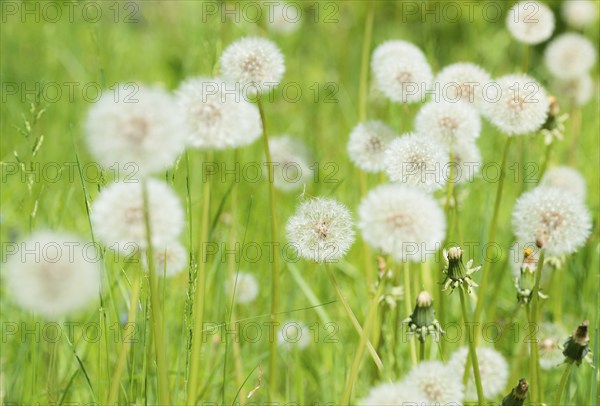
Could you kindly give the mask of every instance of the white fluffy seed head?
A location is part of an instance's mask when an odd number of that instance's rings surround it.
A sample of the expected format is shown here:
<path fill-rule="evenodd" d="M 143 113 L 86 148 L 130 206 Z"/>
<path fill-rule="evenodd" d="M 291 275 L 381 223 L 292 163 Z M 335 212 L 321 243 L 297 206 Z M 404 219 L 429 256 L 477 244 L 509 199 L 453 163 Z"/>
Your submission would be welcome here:
<path fill-rule="evenodd" d="M 302 188 L 313 180 L 313 169 L 312 169 L 308 150 L 304 144 L 299 140 L 288 135 L 283 135 L 275 137 L 270 137 L 269 142 L 271 161 L 275 164 L 274 171 L 274 186 L 278 189 L 287 192 L 298 190 Z"/>
<path fill-rule="evenodd" d="M 509 10 L 506 21 L 507 28 L 515 39 L 526 44 L 537 44 L 545 41 L 551 36 L 555 26 L 555 22 L 554 15 L 550 8 L 541 2 L 530 0 L 525 0 L 516 4 Z"/>
<path fill-rule="evenodd" d="M 586 73 L 571 79 L 557 80 L 555 84 L 556 94 L 562 96 L 570 103 L 580 106 L 585 105 L 591 98 L 595 88 L 593 79 L 589 73 Z"/>
<path fill-rule="evenodd" d="M 370 390 L 366 397 L 360 401 L 360 405 L 365 406 L 389 406 L 412 405 L 418 405 L 427 404 L 428 400 L 425 395 L 416 387 L 403 382 L 398 382 L 394 383 L 384 383 L 370 389 Z"/>
<path fill-rule="evenodd" d="M 490 399 L 497 397 L 504 392 L 508 379 L 509 373 L 508 364 L 505 358 L 498 352 L 492 348 L 484 347 L 479 347 L 476 351 L 478 356 L 479 366 L 484 397 Z M 462 378 L 464 372 L 468 351 L 467 347 L 462 347 L 453 353 L 448 363 L 449 373 L 452 373 Z M 472 369 L 466 389 L 465 400 L 477 399 Z"/>
<path fill-rule="evenodd" d="M 540 367 L 545 370 L 551 370 L 557 367 L 564 362 L 565 355 L 564 357 L 560 348 L 568 334 L 568 333 L 560 324 L 546 322 L 541 324 L 538 335 L 539 343 L 539 357 Z"/>
<path fill-rule="evenodd" d="M 146 249 L 147 245 L 143 191 L 142 183 L 130 183 L 118 182 L 103 189 L 93 204 L 91 210 L 91 219 L 95 233 L 98 239 L 106 245 L 123 253 L 131 254 L 137 249 Z M 147 189 L 151 238 L 154 248 L 162 249 L 177 240 L 183 228 L 184 222 L 184 213 L 179 198 L 167 184 L 161 181 L 150 179 L 147 182 Z"/>
<path fill-rule="evenodd" d="M 591 230 L 591 217 L 581 198 L 558 188 L 539 186 L 523 194 L 517 201 L 513 210 L 512 219 L 513 229 L 518 241 L 530 245 L 543 246 L 548 256 L 558 256 L 573 253 L 586 242 Z"/>
<path fill-rule="evenodd" d="M 273 2 L 266 15 L 267 28 L 274 33 L 286 35 L 290 34 L 296 31 L 300 28 L 301 22 L 302 10 L 298 3 Z"/>
<path fill-rule="evenodd" d="M 277 45 L 271 41 L 260 37 L 245 37 L 234 42 L 226 48 L 221 56 L 221 72 L 224 79 L 229 82 L 241 84 L 249 94 L 266 92 L 279 84 L 285 71 L 284 57 Z"/>
<path fill-rule="evenodd" d="M 259 291 L 259 285 L 254 275 L 248 272 L 238 272 L 236 276 L 235 274 L 232 281 L 228 280 L 226 282 L 226 293 L 229 299 L 233 293 L 233 289 L 232 286 L 235 286 L 235 302 L 239 304 L 248 304 L 252 302 L 257 298 Z"/>
<path fill-rule="evenodd" d="M 593 0 L 567 0 L 562 2 L 561 12 L 564 20 L 569 26 L 580 29 L 587 27 L 596 21 L 598 13 L 597 1 Z"/>
<path fill-rule="evenodd" d="M 159 88 L 130 83 L 119 85 L 114 91 L 105 91 L 98 101 L 89 109 L 85 123 L 86 143 L 93 157 L 104 167 L 119 167 L 119 175 L 138 178 L 167 169 L 174 163 L 178 155 L 184 150 L 186 142 L 181 119 L 173 98 L 170 94 Z"/>
<path fill-rule="evenodd" d="M 437 102 L 431 101 L 423 106 L 419 111 L 415 119 L 415 132 L 430 136 L 452 149 L 457 142 L 464 141 L 472 141 L 479 137 L 481 129 L 481 121 L 478 112 L 468 104 L 463 102 L 449 102 L 445 101 Z"/>
<path fill-rule="evenodd" d="M 426 90 L 430 87 L 433 77 L 431 68 L 420 49 L 408 42 L 399 40 L 386 41 L 375 49 L 371 62 L 372 70 L 378 87 L 387 98 L 395 102 L 404 103 L 416 103 L 425 100 Z"/>
<path fill-rule="evenodd" d="M 99 255 L 98 248 L 91 243 L 82 242 L 77 236 L 49 231 L 38 231 L 18 245 L 18 250 L 8 258 L 2 273 L 5 278 L 6 291 L 11 293 L 17 303 L 24 309 L 35 312 L 48 319 L 56 319 L 83 308 L 98 297 L 101 283 Z"/>
<path fill-rule="evenodd" d="M 420 363 L 413 368 L 404 380 L 405 385 L 411 387 L 415 387 L 426 396 L 427 404 L 437 405 L 456 404 L 461 404 L 464 397 L 464 387 L 462 383 L 462 375 L 454 373 L 445 366 L 442 362 L 436 361 L 426 361 Z"/>
<path fill-rule="evenodd" d="M 176 241 L 174 241 L 163 247 L 156 247 L 154 251 L 155 266 L 157 275 L 169 277 L 175 276 L 185 270 L 188 264 L 188 252 L 182 244 Z"/>
<path fill-rule="evenodd" d="M 549 112 L 549 100 L 545 89 L 534 79 L 526 75 L 518 75 L 514 74 L 501 77 L 496 80 L 495 92 L 486 103 L 484 108 L 486 117 L 501 131 L 509 135 L 518 135 L 530 133 L 539 130 L 546 120 Z"/>
<path fill-rule="evenodd" d="M 347 253 L 354 241 L 355 235 L 353 228 L 353 222 L 351 214 L 345 206 L 334 199 L 326 198 L 315 198 L 303 202 L 288 220 L 286 228 L 288 239 L 301 257 L 318 262 L 333 262 L 343 257 Z"/>
<path fill-rule="evenodd" d="M 476 109 L 480 110 L 482 106 L 484 98 L 483 87 L 491 81 L 491 77 L 487 71 L 475 64 L 467 62 L 461 62 L 453 64 L 447 66 L 438 73 L 435 79 L 436 89 L 441 93 L 437 99 L 451 102 L 462 101 L 472 104 Z"/>
<path fill-rule="evenodd" d="M 540 186 L 555 187 L 560 189 L 569 194 L 579 198 L 584 202 L 586 195 L 586 181 L 579 171 L 573 168 L 566 166 L 556 166 L 548 169 L 545 173 L 540 182 Z"/>
<path fill-rule="evenodd" d="M 360 123 L 354 127 L 350 134 L 350 137 L 347 146 L 348 153 L 352 162 L 358 167 L 366 172 L 373 173 L 381 172 L 385 169 L 384 162 L 385 152 L 390 142 L 397 136 L 394 131 L 381 121 L 374 120 Z"/>
<path fill-rule="evenodd" d="M 408 261 L 421 262 L 438 249 L 446 234 L 446 219 L 443 211 L 433 197 L 426 193 L 413 187 L 396 184 L 386 184 L 374 188 L 363 198 L 358 209 L 359 215 L 358 227 L 361 231 L 363 239 L 371 246 L 393 256 L 398 261 Z"/>
<path fill-rule="evenodd" d="M 287 350 L 291 350 L 295 347 L 301 350 L 307 348 L 311 343 L 313 338 L 311 330 L 304 323 L 296 321 L 284 321 L 278 333 L 277 341 L 278 345 Z"/>
<path fill-rule="evenodd" d="M 574 33 L 563 33 L 548 44 L 544 54 L 545 64 L 550 73 L 557 78 L 562 79 L 571 79 L 576 78 L 588 72 L 594 65 L 596 61 L 596 49 L 590 40 L 580 34 Z"/>
<path fill-rule="evenodd" d="M 212 149 L 236 148 L 247 145 L 255 141 L 262 134 L 262 127 L 258 108 L 252 103 L 246 100 L 240 92 L 240 87 L 217 78 L 209 78 L 199 77 L 184 81 L 176 92 L 178 104 L 184 121 L 185 130 L 189 145 L 195 148 Z"/>
<path fill-rule="evenodd" d="M 471 182 L 480 170 L 483 164 L 481 153 L 475 141 L 460 141 L 455 146 L 451 155 L 452 161 L 456 166 L 453 170 L 453 174 L 452 178 L 455 183 L 466 183 Z"/>
<path fill-rule="evenodd" d="M 390 142 L 386 151 L 384 161 L 386 173 L 391 181 L 415 186 L 427 192 L 432 192 L 441 189 L 447 181 L 446 172 L 449 160 L 448 151 L 444 144 L 430 136 L 410 133 L 402 136 Z"/>

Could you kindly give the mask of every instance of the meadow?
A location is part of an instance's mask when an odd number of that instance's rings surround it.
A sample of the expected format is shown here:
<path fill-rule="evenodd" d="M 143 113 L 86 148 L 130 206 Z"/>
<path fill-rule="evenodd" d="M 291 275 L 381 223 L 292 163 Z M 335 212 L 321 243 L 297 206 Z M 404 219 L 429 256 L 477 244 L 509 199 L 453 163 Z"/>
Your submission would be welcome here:
<path fill-rule="evenodd" d="M 598 239 L 600 131 L 597 59 L 590 71 L 589 99 L 580 104 L 562 90 L 544 62 L 548 43 L 565 32 L 578 32 L 598 48 L 598 1 L 591 24 L 574 28 L 565 21 L 562 1 L 546 1 L 556 20 L 551 38 L 530 46 L 513 38 L 505 21 L 514 1 L 315 1 L 289 2 L 299 22 L 269 22 L 269 2 L 183 1 L 85 1 L 81 2 L 3 1 L 1 7 L 1 226 L 2 252 L 0 390 L 1 404 L 359 404 L 368 397 L 395 404 L 433 404 L 439 390 L 457 398 L 439 404 L 483 404 L 469 369 L 448 367 L 460 348 L 495 349 L 486 368 L 484 354 L 479 357 L 485 404 L 500 404 L 523 377 L 530 383 L 525 403 L 554 405 L 557 392 L 562 392 L 558 405 L 597 405 L 599 400 L 600 243 Z M 435 96 L 413 104 L 391 101 L 378 86 L 372 63 L 374 50 L 387 40 L 403 40 L 418 46 L 435 76 L 446 66 L 464 61 L 479 65 L 494 78 L 525 72 L 556 98 L 564 124 L 562 140 L 537 130 L 511 136 L 483 116 L 476 144 L 482 156 L 472 180 L 448 184 L 427 193 L 444 217 L 443 237 L 421 260 L 404 260 L 363 236 L 377 210 L 358 210 L 369 191 L 390 182 L 384 170 L 366 174 L 349 156 L 347 143 L 358 122 L 381 120 L 398 136 L 413 131 L 420 109 Z M 182 204 L 182 232 L 175 238 L 185 249 L 185 265 L 172 276 L 162 277 L 169 264 L 152 266 L 153 248 L 130 251 L 117 250 L 97 235 L 128 229 L 107 209 L 100 218 L 99 196 L 112 185 L 140 182 L 90 149 L 90 111 L 106 93 L 131 86 L 133 98 L 142 83 L 176 94 L 182 82 L 195 77 L 215 77 L 223 72 L 221 57 L 232 43 L 245 36 L 270 39 L 285 57 L 285 70 L 280 84 L 260 97 L 260 132 L 252 142 L 238 148 L 187 148 L 151 177 L 168 185 Z M 577 245 L 534 274 L 519 302 L 515 281 L 524 283 L 522 247 L 511 251 L 516 240 L 513 213 L 519 197 L 537 188 L 543 175 L 560 164 L 578 170 L 587 185 L 581 203 L 589 213 L 591 229 Z M 19 243 L 39 231 L 68 232 L 91 244 L 86 258 L 100 267 L 101 288 L 86 296 L 87 303 L 64 315 L 45 315 L 19 305 L 15 284 L 6 282 L 10 262 L 21 255 Z M 329 252 L 330 258 L 307 259 L 288 222 L 302 204 L 316 197 L 334 199 L 348 209 L 352 219 L 340 226 L 339 239 L 350 246 Z M 287 135 L 300 143 L 270 149 L 276 163 L 300 161 L 305 176 L 293 188 L 270 181 L 270 166 L 265 164 L 265 138 Z M 483 267 L 469 276 L 476 284 L 468 291 L 465 280 L 442 291 L 448 277 L 444 249 L 461 246 L 464 260 Z M 421 291 L 430 292 L 437 321 L 445 332 L 436 343 L 432 326 L 421 342 L 404 322 L 416 307 L 432 307 Z M 589 355 L 564 363 L 563 344 L 584 320 L 589 320 Z M 393 387 L 421 364 L 431 366 L 422 374 L 436 377 L 411 400 L 412 388 Z M 87 282 L 58 283 L 47 298 L 82 295 Z M 37 264 L 46 261 L 43 247 L 29 252 Z M 537 239 L 542 263 L 553 252 Z M 437 216 L 423 206 L 414 209 L 432 222 Z M 154 204 L 144 180 L 144 210 Z M 378 399 L 372 388 L 390 385 Z M 142 235 L 153 219 L 141 217 Z M 559 195 L 573 195 L 569 180 Z M 156 161 L 169 148 L 156 146 Z M 426 223 L 425 235 L 440 225 Z M 559 361 L 539 363 L 548 354 Z M 169 208 L 158 204 L 168 220 Z M 23 295 L 31 294 L 23 281 Z"/>

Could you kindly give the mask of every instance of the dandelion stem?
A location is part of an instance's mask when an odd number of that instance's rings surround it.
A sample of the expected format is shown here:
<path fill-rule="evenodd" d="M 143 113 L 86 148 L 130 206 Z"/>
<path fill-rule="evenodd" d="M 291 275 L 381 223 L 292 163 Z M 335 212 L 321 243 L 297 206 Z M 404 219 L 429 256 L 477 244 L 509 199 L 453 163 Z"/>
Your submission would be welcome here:
<path fill-rule="evenodd" d="M 558 405 L 562 404 L 561 403 L 562 395 L 569 377 L 573 364 L 572 362 L 567 364 L 567 366 L 563 372 L 556 395 L 555 399 L 553 404 Z"/>
<path fill-rule="evenodd" d="M 425 342 L 420 340 L 419 341 L 419 362 L 423 362 L 425 359 Z"/>
<path fill-rule="evenodd" d="M 536 385 L 535 390 L 531 395 L 535 395 L 532 400 L 538 400 L 542 392 L 541 383 L 538 379 L 540 375 L 539 357 L 538 356 L 539 351 L 537 335 L 537 318 L 539 299 L 539 289 L 545 254 L 545 250 L 541 248 L 535 277 L 535 281 L 532 293 L 530 312 L 530 324 L 533 329 L 530 344 L 530 376 L 533 378 Z"/>
<path fill-rule="evenodd" d="M 467 335 L 467 339 L 469 351 L 474 377 L 477 393 L 478 401 L 479 405 L 485 405 L 485 401 L 484 399 L 480 373 L 477 352 L 476 354 L 475 338 L 468 334 Z M 458 288 L 460 294 L 461 308 L 463 316 L 463 320 L 466 327 L 468 324 L 468 314 L 466 304 L 465 295 L 462 286 Z M 465 367 L 466 368 L 470 367 L 469 366 L 468 358 Z"/>
<path fill-rule="evenodd" d="M 143 186 L 144 216 L 147 246 L 146 253 L 150 290 L 151 322 L 156 355 L 156 364 L 158 383 L 158 399 L 160 404 L 171 404 L 170 400 L 168 374 L 168 370 L 161 309 L 160 305 L 158 285 L 158 281 L 155 269 L 149 208 L 147 184 L 144 181 Z"/>
<path fill-rule="evenodd" d="M 405 311 L 407 315 L 411 315 L 412 311 L 411 287 L 410 282 L 410 274 L 409 263 L 407 260 L 404 264 L 403 274 L 404 282 L 404 295 Z M 416 346 L 414 340 L 409 340 L 410 353 L 411 357 L 411 361 L 413 366 L 417 364 L 417 355 Z"/>
<path fill-rule="evenodd" d="M 505 143 L 496 193 L 493 213 L 486 243 L 489 244 L 494 241 L 496 233 L 496 229 L 503 192 L 504 181 L 506 176 L 506 168 L 509 150 L 513 137 L 508 136 Z M 482 277 L 479 290 L 479 294 L 480 300 L 477 301 L 474 314 L 474 321 L 476 324 L 476 329 L 477 333 L 474 338 L 478 341 L 479 333 L 478 335 L 479 328 L 477 327 L 482 313 L 485 294 L 488 282 L 491 263 L 491 261 L 484 261 L 482 273 Z"/>
<path fill-rule="evenodd" d="M 379 356 L 372 345 L 368 337 L 364 332 L 360 324 L 356 318 L 351 308 L 347 302 L 337 282 L 329 264 L 325 263 L 325 268 L 328 275 L 330 281 L 335 290 L 337 295 L 354 327 L 357 332 L 361 338 L 365 337 L 366 344 L 372 357 L 374 362 L 380 371 L 383 370 L 383 365 L 381 360 Z"/>
<path fill-rule="evenodd" d="M 526 74 L 528 71 L 529 60 L 530 54 L 530 45 L 524 43 L 523 60 L 522 73 Z"/>
<path fill-rule="evenodd" d="M 202 195 L 203 199 L 200 235 L 198 240 L 197 269 L 193 309 L 193 315 L 194 319 L 192 339 L 192 350 L 187 391 L 187 400 L 188 404 L 195 404 L 197 398 L 198 382 L 200 363 L 204 317 L 204 302 L 206 279 L 206 271 L 207 259 L 205 245 L 208 241 L 208 232 L 210 212 L 211 187 L 211 173 L 207 171 L 204 178 Z M 212 162 L 212 152 L 209 151 L 207 155 L 207 162 Z"/>
<path fill-rule="evenodd" d="M 381 279 L 376 292 L 371 301 L 365 322 L 364 324 L 363 333 L 360 338 L 359 345 L 356 351 L 355 355 L 348 380 L 344 389 L 342 398 L 341 405 L 345 405 L 349 404 L 353 387 L 358 376 L 360 366 L 367 343 L 368 338 L 372 331 L 373 326 L 377 317 L 377 312 L 379 301 L 385 286 L 385 279 Z"/>
<path fill-rule="evenodd" d="M 274 186 L 274 166 L 271 160 L 267 122 L 263 104 L 259 95 L 257 98 L 257 104 L 260 114 L 263 132 L 263 143 L 265 158 L 268 170 L 268 180 L 271 234 L 272 242 L 278 241 L 278 229 L 276 217 L 276 204 Z M 275 249 L 273 253 L 273 260 L 271 266 L 272 275 L 271 280 L 271 322 L 276 326 L 279 303 L 280 283 L 280 265 L 279 250 Z M 269 393 L 271 400 L 275 399 L 277 386 L 277 372 L 276 368 L 277 354 L 277 340 L 273 339 L 270 342 L 269 371 Z"/>
<path fill-rule="evenodd" d="M 128 352 L 133 342 L 132 340 L 122 341 L 117 361 L 113 374 L 108 398 L 107 405 L 114 405 L 118 400 L 118 395 L 120 387 L 120 381 L 125 369 Z M 131 288 L 131 294 L 126 326 L 135 326 L 137 314 L 141 283 L 141 277 L 140 272 L 134 269 L 134 273 Z"/>

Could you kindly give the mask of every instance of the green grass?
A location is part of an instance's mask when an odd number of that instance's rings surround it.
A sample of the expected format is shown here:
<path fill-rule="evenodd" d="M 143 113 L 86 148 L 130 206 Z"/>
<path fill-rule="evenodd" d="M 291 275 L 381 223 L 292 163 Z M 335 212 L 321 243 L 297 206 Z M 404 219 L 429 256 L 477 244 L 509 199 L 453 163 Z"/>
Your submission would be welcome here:
<path fill-rule="evenodd" d="M 66 16 L 54 23 L 3 14 L 1 46 L 2 106 L 1 135 L 2 182 L 1 241 L 15 242 L 38 228 L 73 231 L 93 240 L 86 207 L 111 180 L 110 173 L 96 174 L 83 140 L 82 123 L 91 104 L 81 92 L 85 84 L 92 91 L 128 81 L 159 83 L 173 90 L 182 79 L 197 75 L 209 76 L 218 70 L 218 56 L 229 43 L 243 35 L 261 35 L 276 41 L 286 58 L 285 82 L 296 82 L 303 91 L 299 102 L 289 104 L 278 90 L 265 108 L 271 135 L 288 133 L 305 141 L 321 171 L 318 181 L 307 185 L 304 196 L 332 196 L 355 210 L 360 200 L 359 172 L 348 159 L 345 146 L 350 130 L 358 122 L 361 55 L 367 2 L 318 2 L 318 18 L 305 2 L 302 28 L 289 36 L 270 34 L 263 24 L 222 22 L 215 16 L 203 23 L 201 1 L 153 2 L 140 3 L 142 18 L 137 24 L 123 21 L 129 9 L 122 6 L 116 23 L 110 2 L 102 3 L 103 16 L 98 23 L 85 22 L 78 7 L 71 23 Z M 2 285 L 2 341 L 1 366 L 3 402 L 25 403 L 105 402 L 120 349 L 121 317 L 127 313 L 131 280 L 141 266 L 105 252 L 102 297 L 87 309 L 59 322 L 63 336 L 52 344 L 49 322 L 18 309 Z M 279 320 L 301 320 L 318 333 L 318 341 L 303 351 L 279 351 L 277 400 L 304 403 L 340 401 L 359 340 L 322 267 L 301 261 L 289 264 L 282 262 Z M 556 319 L 570 332 L 583 320 L 589 318 L 596 370 L 584 365 L 573 369 L 563 400 L 579 405 L 597 403 L 599 299 L 598 221 L 599 195 L 598 168 L 599 142 L 598 95 L 582 109 L 582 128 L 575 159 L 568 161 L 572 122 L 567 122 L 566 138 L 553 149 L 549 165 L 570 163 L 584 175 L 588 184 L 587 204 L 594 218 L 594 232 L 585 246 L 567 259 L 560 285 L 554 284 L 548 301 L 541 301 L 540 321 Z M 240 320 L 241 330 L 260 324 L 263 337 L 255 343 L 242 337 L 238 349 L 244 395 L 256 388 L 251 401 L 268 402 L 268 323 L 271 303 L 271 266 L 265 243 L 271 242 L 267 182 L 237 183 L 236 216 L 226 223 L 223 214 L 232 212 L 231 177 L 221 182 L 218 175 L 212 185 L 209 236 L 214 243 L 228 242 L 233 229 L 238 242 L 257 243 L 264 249 L 256 262 L 243 255 L 238 268 L 256 274 L 261 287 L 258 299 L 250 305 L 236 307 L 233 321 Z M 386 39 L 403 38 L 422 47 L 435 71 L 456 61 L 475 61 L 495 76 L 520 71 L 523 49 L 506 31 L 503 18 L 487 23 L 476 10 L 473 22 L 421 21 L 414 15 L 403 22 L 399 2 L 378 2 L 375 7 L 372 48 Z M 188 271 L 160 283 L 171 402 L 182 404 L 185 396 L 187 330 L 191 328 L 187 300 Z M 121 383 L 120 402 L 153 404 L 157 402 L 157 374 L 148 303 L 148 283 L 143 281 L 136 329 L 128 331 L 134 339 Z M 501 260 L 491 264 L 490 283 L 482 320 L 504 326 L 503 334 L 494 345 L 516 369 L 516 378 L 529 375 L 528 362 L 519 356 L 520 344 L 527 337 L 525 312 L 518 312 L 519 329 L 507 324 L 516 304 L 510 268 Z M 199 397 L 208 402 L 242 402 L 233 340 L 222 328 L 202 346 Z M 545 148 L 540 135 L 516 139 L 509 153 L 508 170 L 496 236 L 496 243 L 508 250 L 513 240 L 510 217 L 515 198 L 536 184 L 523 182 L 529 163 L 542 164 Z M 182 242 L 196 252 L 202 209 L 202 152 L 190 150 L 162 177 L 174 186 L 190 216 Z M 411 358 L 407 341 L 392 345 L 393 326 L 387 316 L 380 329 L 385 343 L 378 349 L 385 367 L 380 374 L 366 351 L 353 396 L 356 402 L 377 382 L 400 379 L 411 369 Z M 457 187 L 467 195 L 460 212 L 463 241 L 485 243 L 492 212 L 496 184 L 479 176 L 471 185 Z M 370 300 L 364 265 L 367 260 L 359 237 L 348 256 L 334 266 L 337 279 L 359 321 L 364 324 Z M 223 288 L 228 272 L 227 256 L 209 256 L 206 271 L 205 322 L 226 323 L 230 316 L 230 301 Z M 369 99 L 366 117 L 383 119 L 399 132 L 410 130 L 417 109 Z M 504 137 L 486 121 L 478 143 L 486 163 L 500 163 Z M 239 151 L 215 152 L 214 159 L 232 168 L 234 163 L 262 163 L 262 145 L 259 141 Z M 300 201 L 299 194 L 276 192 L 280 240 L 284 243 L 283 226 Z M 531 48 L 529 72 L 547 86 L 550 80 L 542 61 L 543 44 Z M 542 372 L 545 401 L 553 399 L 563 368 Z M 459 301 L 454 295 L 444 300 L 447 323 L 461 321 Z M 36 101 L 36 85 L 58 83 L 63 95 L 54 102 L 50 93 Z M 429 263 L 436 307 L 439 303 L 436 283 L 442 280 L 441 260 Z M 56 161 L 63 174 L 54 182 L 54 173 L 34 170 Z M 445 345 L 445 356 L 466 343 L 463 339 Z M 15 161 L 35 171 L 9 174 Z M 381 183 L 381 177 L 368 175 L 369 188 Z M 335 9 L 338 22 L 324 22 L 325 16 Z M 473 255 L 476 264 L 483 264 L 484 254 L 478 249 Z M 597 27 L 585 33 L 596 43 L 599 37 Z M 73 97 L 69 97 L 67 81 L 77 83 Z M 82 184 L 79 169 L 89 169 Z M 78 323 L 69 335 L 65 325 Z M 401 320 L 408 316 L 399 302 Z M 559 295 L 563 301 L 559 307 L 552 303 Z M 505 12 L 509 3 L 495 2 Z M 505 393 L 518 382 L 509 381 Z M 597 64 L 593 73 L 597 85 Z M 430 353 L 439 356 L 434 345 Z M 98 326 L 101 337 L 94 339 Z M 558 31 L 566 28 L 558 21 Z"/>

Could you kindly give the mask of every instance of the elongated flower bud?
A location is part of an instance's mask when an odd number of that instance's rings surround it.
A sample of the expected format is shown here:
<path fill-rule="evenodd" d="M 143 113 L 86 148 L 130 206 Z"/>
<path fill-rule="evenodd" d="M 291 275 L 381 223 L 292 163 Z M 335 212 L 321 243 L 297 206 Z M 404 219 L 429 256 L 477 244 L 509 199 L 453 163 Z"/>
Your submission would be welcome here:
<path fill-rule="evenodd" d="M 443 272 L 446 276 L 444 282 L 444 290 L 450 288 L 453 290 L 458 287 L 465 289 L 469 294 L 472 286 L 479 286 L 472 280 L 470 275 L 479 270 L 482 266 L 472 267 L 473 261 L 472 259 L 467 262 L 466 267 L 463 263 L 462 258 L 462 250 L 458 247 L 451 247 L 448 251 L 444 250 L 443 254 L 446 261 L 446 266 Z"/>
<path fill-rule="evenodd" d="M 433 300 L 429 292 L 423 291 L 417 296 L 416 305 L 412 314 L 402 322 L 408 324 L 408 330 L 409 336 L 416 335 L 421 342 L 425 341 L 427 335 L 432 335 L 437 342 L 440 336 L 444 332 L 435 317 L 435 312 L 433 306 Z"/>
<path fill-rule="evenodd" d="M 589 351 L 589 321 L 585 320 L 582 324 L 577 327 L 572 336 L 568 338 L 564 345 L 563 355 L 566 357 L 564 362 L 569 363 L 575 362 L 579 366 Z"/>
<path fill-rule="evenodd" d="M 522 406 L 526 398 L 529 386 L 527 381 L 523 378 L 521 378 L 518 383 L 516 387 L 512 389 L 511 393 L 505 397 L 502 401 L 501 406 Z"/>

